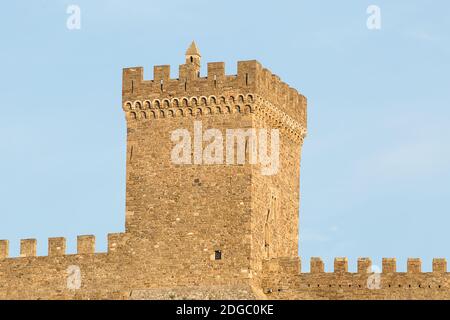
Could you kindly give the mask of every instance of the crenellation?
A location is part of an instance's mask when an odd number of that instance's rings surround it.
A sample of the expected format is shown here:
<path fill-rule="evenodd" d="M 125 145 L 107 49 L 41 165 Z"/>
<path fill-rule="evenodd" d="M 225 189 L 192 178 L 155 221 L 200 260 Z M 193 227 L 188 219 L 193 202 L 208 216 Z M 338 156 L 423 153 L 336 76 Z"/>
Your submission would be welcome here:
<path fill-rule="evenodd" d="M 37 240 L 35 239 L 22 239 L 20 242 L 20 257 L 36 257 L 37 251 Z"/>
<path fill-rule="evenodd" d="M 295 106 L 299 105 L 299 97 L 300 97 L 296 89 L 289 87 L 288 88 L 288 95 L 287 93 L 288 99 L 288 104 L 291 105 Z"/>
<path fill-rule="evenodd" d="M 0 259 L 5 259 L 9 257 L 9 241 L 7 240 L 0 240 Z"/>
<path fill-rule="evenodd" d="M 125 97 L 129 97 L 134 96 L 136 95 L 138 91 L 137 91 L 141 84 L 144 80 L 144 71 L 143 67 L 134 67 L 132 68 L 125 68 L 123 69 L 122 84 L 122 96 Z"/>
<path fill-rule="evenodd" d="M 310 272 L 313 273 L 324 273 L 324 264 L 321 258 L 317 257 L 312 257 L 310 261 Z"/>
<path fill-rule="evenodd" d="M 345 257 L 339 257 L 334 259 L 334 272 L 337 273 L 347 273 L 348 271 L 348 259 Z"/>
<path fill-rule="evenodd" d="M 55 238 L 49 238 L 48 241 L 48 255 L 51 256 L 62 256 L 66 254 L 66 239 L 63 237 L 57 237 Z"/>
<path fill-rule="evenodd" d="M 382 261 L 382 272 L 385 273 L 395 273 L 396 271 L 396 258 L 383 258 Z"/>
<path fill-rule="evenodd" d="M 289 85 L 284 82 L 280 82 L 280 100 L 277 102 L 281 105 L 286 107 L 287 104 L 288 106 L 289 99 Z"/>
<path fill-rule="evenodd" d="M 77 237 L 77 254 L 94 254 L 95 252 L 95 236 L 93 235 L 83 235 Z"/>
<path fill-rule="evenodd" d="M 278 270 L 282 266 L 286 266 L 290 265 L 292 269 L 298 270 L 297 273 L 306 274 L 319 274 L 324 273 L 328 275 L 347 273 L 357 275 L 362 275 L 373 274 L 372 266 L 372 262 L 370 258 L 358 258 L 357 263 L 357 272 L 348 272 L 348 258 L 344 257 L 338 257 L 334 259 L 334 268 L 333 272 L 325 272 L 324 267 L 324 263 L 322 259 L 318 257 L 312 257 L 310 260 L 310 272 L 302 272 L 300 267 L 292 267 L 295 266 L 300 266 L 302 262 L 290 257 L 281 257 L 279 258 L 275 258 L 265 261 L 267 271 L 271 270 L 272 271 Z M 415 258 L 409 258 L 407 264 L 407 274 L 411 274 L 412 277 L 415 274 L 429 275 L 431 272 L 423 272 L 421 268 L 421 259 Z M 396 267 L 396 258 L 383 258 L 383 274 L 404 275 L 404 272 L 397 272 Z M 433 273 L 447 273 L 447 264 L 446 259 L 438 258 L 433 258 Z M 288 273 L 294 274 L 297 272 L 285 272 Z"/>
<path fill-rule="evenodd" d="M 272 72 L 268 69 L 267 68 L 263 68 L 262 73 L 262 80 L 263 84 L 262 88 L 266 89 L 267 90 L 273 89 L 273 76 Z"/>
<path fill-rule="evenodd" d="M 421 259 L 417 258 L 408 258 L 407 263 L 407 272 L 410 273 L 421 273 Z"/>
<path fill-rule="evenodd" d="M 354 300 L 365 299 L 450 299 L 450 292 L 448 282 L 450 278 L 447 273 L 423 273 L 399 272 L 387 273 L 359 272 L 355 273 L 338 271 L 328 273 L 322 272 L 316 272 L 312 268 L 310 273 L 293 274 L 278 272 L 266 273 L 262 283 L 263 290 L 267 295 L 269 299 L 340 299 L 350 299 Z M 359 260 L 367 266 L 368 258 L 360 259 Z M 341 263 L 346 260 L 338 258 Z M 313 261 L 321 261 L 317 257 Z M 392 258 L 385 261 L 392 262 Z M 364 269 L 361 265 L 360 272 Z M 273 260 L 271 264 L 277 264 Z"/>
<path fill-rule="evenodd" d="M 357 272 L 360 273 L 364 274 L 365 273 L 369 273 L 371 272 L 372 262 L 370 258 L 358 258 L 357 265 Z"/>
<path fill-rule="evenodd" d="M 170 65 L 161 65 L 159 66 L 154 66 L 153 76 L 153 80 L 156 84 L 160 84 L 161 86 L 161 91 L 165 91 L 162 89 L 163 85 L 168 83 L 170 79 Z"/>
<path fill-rule="evenodd" d="M 248 61 L 238 61 L 237 78 L 237 86 L 246 93 L 249 91 L 254 91 L 256 88 L 257 80 L 257 76 L 260 72 L 262 68 L 260 63 L 255 60 Z"/>
<path fill-rule="evenodd" d="M 223 62 L 211 62 L 207 64 L 207 78 L 209 82 L 209 86 L 214 89 L 218 92 L 223 88 L 225 80 L 225 63 Z"/>
<path fill-rule="evenodd" d="M 208 97 L 220 94 L 227 96 L 227 100 L 238 98 L 240 94 L 245 96 L 249 94 L 261 96 L 288 114 L 306 129 L 306 104 L 303 96 L 298 91 L 282 81 L 278 76 L 273 74 L 267 69 L 263 68 L 257 60 L 237 61 L 237 75 L 225 75 L 225 64 L 221 62 L 208 63 L 207 77 L 200 77 L 188 72 L 194 67 L 189 64 L 181 65 L 179 79 L 170 79 L 170 65 L 154 66 L 153 80 L 143 80 L 143 67 L 135 68 L 125 68 L 123 74 L 123 104 L 139 101 L 145 101 L 169 99 L 186 96 Z M 240 103 L 237 99 L 230 103 Z M 136 119 L 140 118 L 136 114 Z"/>
<path fill-rule="evenodd" d="M 407 273 L 422 273 L 422 262 L 420 258 L 408 258 L 407 263 Z M 357 263 L 357 273 L 371 273 L 372 262 L 370 258 L 365 257 L 363 258 L 358 258 Z M 396 266 L 396 258 L 382 258 L 382 273 L 397 273 Z M 447 262 L 445 258 L 434 258 L 432 261 L 432 272 L 443 273 L 447 273 Z M 338 257 L 334 259 L 334 272 L 337 273 L 348 272 L 348 258 L 344 257 Z M 324 261 L 319 257 L 312 257 L 310 260 L 310 273 L 320 273 L 324 272 Z M 277 259 L 283 259 L 282 257 Z M 271 262 L 275 264 L 275 261 Z"/>
<path fill-rule="evenodd" d="M 434 258 L 432 264 L 432 266 L 433 272 L 438 273 L 446 273 L 447 271 L 447 263 L 446 259 L 442 258 Z"/>

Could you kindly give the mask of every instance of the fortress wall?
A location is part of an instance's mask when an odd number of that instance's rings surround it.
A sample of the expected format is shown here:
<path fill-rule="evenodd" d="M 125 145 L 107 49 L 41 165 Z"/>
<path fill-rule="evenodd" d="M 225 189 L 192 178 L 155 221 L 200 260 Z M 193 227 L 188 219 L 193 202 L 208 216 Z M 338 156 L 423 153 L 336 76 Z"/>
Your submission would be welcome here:
<path fill-rule="evenodd" d="M 109 234 L 108 239 L 108 253 L 95 253 L 95 236 L 78 236 L 78 254 L 65 255 L 66 238 L 49 238 L 48 256 L 36 256 L 37 241 L 33 239 L 21 240 L 20 257 L 11 257 L 7 254 L 9 243 L 5 240 L 0 241 L 0 247 L 3 254 L 0 255 L 0 299 L 63 299 L 80 297 L 88 297 L 93 298 L 107 295 L 111 297 L 118 295 L 127 287 L 125 279 L 119 276 L 123 272 L 127 273 L 127 257 L 119 257 L 112 252 L 121 245 L 118 240 L 124 234 Z M 68 283 L 78 269 L 81 273 L 81 287 L 75 291 L 68 288 Z"/>
<path fill-rule="evenodd" d="M 78 254 L 66 255 L 59 251 L 56 255 L 50 253 L 64 245 L 64 241 L 57 244 L 53 238 L 48 241 L 53 244 L 49 249 L 49 256 L 26 256 L 0 259 L 0 299 L 140 299 L 148 289 L 169 300 L 173 297 L 167 292 L 158 292 L 159 288 L 170 288 L 184 296 L 189 293 L 192 298 L 198 297 L 201 291 L 195 292 L 199 285 L 210 286 L 211 291 L 203 291 L 202 296 L 207 298 L 217 296 L 218 291 L 221 286 L 247 288 L 242 292 L 252 292 L 251 281 L 240 269 L 235 272 L 235 278 L 228 276 L 234 269 L 228 265 L 234 260 L 230 257 L 225 257 L 223 263 L 201 263 L 197 264 L 190 258 L 179 257 L 178 261 L 162 259 L 155 250 L 149 250 L 146 257 L 140 250 L 148 243 L 139 243 L 143 239 L 136 239 L 132 236 L 125 234 L 113 234 L 109 236 L 108 253 L 96 253 L 85 250 L 86 239 L 94 239 L 86 236 L 78 237 Z M 73 289 L 74 275 L 79 271 L 81 282 L 79 288 Z M 228 298 L 241 298 L 243 294 L 236 292 Z M 22 252 L 28 247 L 26 242 L 22 242 Z M 173 257 L 177 257 L 177 252 L 172 252 Z M 91 249 L 91 240 L 87 247 Z M 6 241 L 0 242 L 4 246 Z"/>
<path fill-rule="evenodd" d="M 380 274 L 369 272 L 370 260 L 366 258 L 358 260 L 358 273 L 348 273 L 347 258 L 335 258 L 334 272 L 323 272 L 323 262 L 318 258 L 311 259 L 311 273 L 300 273 L 299 262 L 292 259 L 283 258 L 266 261 L 264 265 L 264 274 L 263 289 L 269 299 L 450 299 L 450 277 L 446 270 L 446 261 L 442 259 L 433 259 L 433 272 L 421 273 L 420 268 L 420 259 L 409 259 L 407 273 L 395 272 L 395 259 L 383 259 L 383 269 Z"/>

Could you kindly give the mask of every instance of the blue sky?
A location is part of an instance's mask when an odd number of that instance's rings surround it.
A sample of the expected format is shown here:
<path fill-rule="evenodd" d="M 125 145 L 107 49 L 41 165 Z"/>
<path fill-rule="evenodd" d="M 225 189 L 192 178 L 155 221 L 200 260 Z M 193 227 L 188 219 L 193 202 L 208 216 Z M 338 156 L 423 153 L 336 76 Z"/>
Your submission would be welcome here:
<path fill-rule="evenodd" d="M 405 270 L 407 257 L 423 258 L 423 270 L 430 270 L 432 257 L 449 257 L 450 193 L 450 80 L 450 2 L 443 0 L 430 2 L 416 0 L 326 1 L 157 1 L 119 0 L 27 1 L 3 2 L 0 12 L 1 65 L 0 94 L 2 105 L 0 120 L 0 238 L 11 240 L 11 255 L 18 256 L 19 238 L 38 238 L 38 254 L 46 254 L 48 237 L 65 236 L 68 240 L 68 251 L 74 253 L 78 234 L 96 234 L 98 251 L 106 250 L 106 234 L 124 230 L 125 176 L 125 122 L 121 107 L 121 69 L 130 66 L 144 66 L 146 78 L 151 78 L 152 65 L 171 64 L 174 77 L 184 58 L 184 51 L 192 39 L 196 40 L 203 56 L 203 62 L 226 61 L 227 74 L 235 73 L 237 60 L 256 59 L 308 97 L 309 134 L 304 145 L 302 161 L 300 228 L 300 251 L 304 270 L 309 270 L 309 257 L 318 255 L 325 260 L 327 270 L 331 270 L 334 256 L 348 256 L 350 270 L 355 270 L 357 256 L 369 256 L 377 266 L 381 264 L 381 257 L 397 257 L 399 270 Z M 81 7 L 81 30 L 70 31 L 66 27 L 66 9 L 71 3 Z M 380 6 L 382 18 L 381 30 L 368 30 L 366 8 L 371 4 Z"/>

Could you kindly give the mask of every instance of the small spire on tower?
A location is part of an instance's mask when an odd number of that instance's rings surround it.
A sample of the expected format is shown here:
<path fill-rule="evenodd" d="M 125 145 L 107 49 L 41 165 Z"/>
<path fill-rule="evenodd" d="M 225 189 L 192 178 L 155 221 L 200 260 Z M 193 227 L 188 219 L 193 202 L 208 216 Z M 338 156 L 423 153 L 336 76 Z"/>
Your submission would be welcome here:
<path fill-rule="evenodd" d="M 201 58 L 201 56 L 198 48 L 194 40 L 192 42 L 188 49 L 187 49 L 185 57 L 186 57 L 185 63 L 182 67 L 185 73 L 184 74 L 189 78 L 196 78 L 200 76 Z"/>
<path fill-rule="evenodd" d="M 197 46 L 195 42 L 196 41 L 192 41 L 191 45 L 190 46 L 187 50 L 186 52 L 186 56 L 196 56 L 201 57 L 201 55 Z"/>

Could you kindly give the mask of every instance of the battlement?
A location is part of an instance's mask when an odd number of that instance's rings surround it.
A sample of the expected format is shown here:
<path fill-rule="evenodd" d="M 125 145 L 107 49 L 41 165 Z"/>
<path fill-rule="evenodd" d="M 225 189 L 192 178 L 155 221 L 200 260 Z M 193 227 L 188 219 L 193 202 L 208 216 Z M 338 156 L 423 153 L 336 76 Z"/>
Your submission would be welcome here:
<path fill-rule="evenodd" d="M 170 65 L 154 66 L 152 80 L 144 80 L 144 69 L 140 67 L 127 68 L 123 69 L 123 77 L 122 98 L 124 112 L 133 112 L 131 118 L 136 118 L 136 110 L 163 109 L 172 109 L 172 117 L 178 108 L 192 108 L 206 105 L 210 103 L 214 105 L 222 103 L 228 105 L 243 104 L 249 102 L 238 99 L 250 96 L 254 98 L 259 96 L 279 108 L 306 128 L 306 98 L 281 80 L 277 75 L 273 74 L 256 60 L 237 62 L 237 75 L 226 75 L 224 62 L 212 62 L 207 65 L 207 77 L 201 77 L 195 72 L 189 72 L 191 66 L 187 64 L 181 65 L 179 71 L 179 78 L 170 79 Z M 251 103 L 257 101 L 253 99 Z"/>
<path fill-rule="evenodd" d="M 123 68 L 123 96 L 125 101 L 141 95 L 157 98 L 180 96 L 193 93 L 204 92 L 210 94 L 217 94 L 223 91 L 229 91 L 238 89 L 243 91 L 254 92 L 258 85 L 264 84 L 278 90 L 277 91 L 288 94 L 298 95 L 297 91 L 281 81 L 279 77 L 273 74 L 268 70 L 263 68 L 259 62 L 255 60 L 237 62 L 237 75 L 225 75 L 225 62 L 212 62 L 207 64 L 207 77 L 201 77 L 197 74 L 189 74 L 184 71 L 189 66 L 185 64 L 180 65 L 179 78 L 170 78 L 170 65 L 153 66 L 153 79 L 147 80 L 143 80 L 144 69 L 140 67 Z"/>
<path fill-rule="evenodd" d="M 449 285 L 450 275 L 447 271 L 447 263 L 445 259 L 435 257 L 432 264 L 433 268 L 432 272 L 421 272 L 421 260 L 416 258 L 409 258 L 407 262 L 407 272 L 396 272 L 396 258 L 382 258 L 382 270 L 374 266 L 369 258 L 358 258 L 357 263 L 357 272 L 348 272 L 348 259 L 344 257 L 334 259 L 334 271 L 325 273 L 322 259 L 315 257 L 310 260 L 310 272 L 304 272 L 292 266 L 300 266 L 300 262 L 292 259 L 278 258 L 264 261 L 262 286 L 269 299 L 390 299 L 450 299 L 450 289 Z"/>
<path fill-rule="evenodd" d="M 294 270 L 294 272 L 289 272 L 296 274 L 305 273 L 301 271 L 300 260 L 291 258 L 275 258 L 277 259 L 265 260 L 264 263 L 264 268 L 266 272 L 271 272 L 280 270 L 281 267 L 286 272 L 289 270 Z M 372 262 L 370 258 L 358 258 L 357 263 L 357 273 L 363 274 L 376 272 L 377 268 L 372 268 Z M 325 271 L 325 266 L 323 260 L 318 257 L 312 257 L 310 260 L 310 274 L 317 274 L 330 273 Z M 334 274 L 353 273 L 348 271 L 348 259 L 345 257 L 338 257 L 334 259 Z M 398 273 L 405 273 L 403 272 L 397 272 L 396 268 L 397 264 L 395 258 L 383 258 L 381 273 L 387 274 Z M 407 273 L 415 274 L 416 273 L 422 273 L 422 264 L 421 259 L 415 258 L 408 258 L 407 263 Z M 446 259 L 440 258 L 434 258 L 432 262 L 432 273 L 447 273 L 447 263 Z M 289 267 L 286 266 L 290 263 Z"/>
<path fill-rule="evenodd" d="M 20 257 L 9 257 L 9 240 L 0 240 L 0 260 L 9 259 L 17 259 L 33 257 L 37 257 L 37 239 L 22 239 L 20 242 Z M 91 255 L 96 253 L 95 242 L 96 238 L 92 235 L 82 235 L 77 237 L 77 251 L 76 255 Z M 62 237 L 48 238 L 48 257 L 63 256 L 67 255 L 66 252 L 66 238 Z M 108 234 L 108 249 L 107 253 L 113 253 L 118 247 L 120 243 L 120 238 L 125 234 L 121 233 Z"/>

